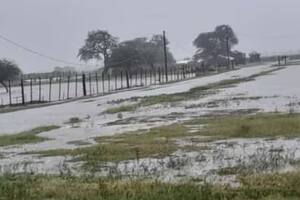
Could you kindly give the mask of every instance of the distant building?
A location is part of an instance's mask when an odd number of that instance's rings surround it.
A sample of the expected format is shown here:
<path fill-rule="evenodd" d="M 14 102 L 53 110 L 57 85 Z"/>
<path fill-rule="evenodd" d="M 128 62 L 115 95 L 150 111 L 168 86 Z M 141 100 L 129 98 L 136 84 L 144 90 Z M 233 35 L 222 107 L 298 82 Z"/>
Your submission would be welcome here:
<path fill-rule="evenodd" d="M 68 73 L 66 72 L 72 73 L 76 72 L 76 69 L 77 68 L 68 66 L 62 67 L 56 66 L 58 67 L 55 67 L 53 72 L 57 73 L 55 72 L 62 73 Z"/>
<path fill-rule="evenodd" d="M 231 52 L 231 57 L 235 58 L 234 59 L 234 63 L 237 65 L 246 64 L 246 54 L 242 52 L 236 50 Z"/>

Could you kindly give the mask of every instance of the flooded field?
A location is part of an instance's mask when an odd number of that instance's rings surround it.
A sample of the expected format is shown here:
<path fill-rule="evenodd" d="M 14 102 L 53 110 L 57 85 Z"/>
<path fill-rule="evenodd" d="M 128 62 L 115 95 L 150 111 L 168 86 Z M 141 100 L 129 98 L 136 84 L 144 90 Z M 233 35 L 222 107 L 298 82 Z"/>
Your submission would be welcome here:
<path fill-rule="evenodd" d="M 236 174 L 243 173 L 288 171 L 297 169 L 300 156 L 299 146 L 300 140 L 297 135 L 298 125 L 291 129 L 294 133 L 285 134 L 281 127 L 277 127 L 280 131 L 270 129 L 270 135 L 266 129 L 261 135 L 249 135 L 255 124 L 248 127 L 248 116 L 258 116 L 257 120 L 265 120 L 264 115 L 271 115 L 270 120 L 277 125 L 276 117 L 282 115 L 292 115 L 286 119 L 290 124 L 299 119 L 297 114 L 300 110 L 300 88 L 295 86 L 298 80 L 297 76 L 300 72 L 300 66 L 277 67 L 266 64 L 258 66 L 243 68 L 237 70 L 215 75 L 187 80 L 182 82 L 151 86 L 57 105 L 0 114 L 1 136 L 13 137 L 24 132 L 40 127 L 41 131 L 37 132 L 36 137 L 45 138 L 41 141 L 35 142 L 11 143 L 12 139 L 6 144 L 0 145 L 0 160 L 1 172 L 28 172 L 52 174 L 70 173 L 76 175 L 93 173 L 102 176 L 149 177 L 165 181 L 174 181 L 196 179 L 220 183 L 239 184 L 235 177 Z M 208 119 L 229 118 L 234 116 L 247 117 L 240 125 L 236 135 L 210 135 L 205 132 Z M 148 145 L 156 145 L 162 143 L 162 145 L 156 147 L 161 151 L 157 153 L 153 148 L 145 149 Z M 51 130 L 43 131 L 44 126 L 58 126 Z M 105 157 L 107 152 L 111 152 L 111 156 Z M 117 148 L 112 150 L 109 144 Z M 163 131 L 170 131 L 170 136 Z M 142 135 L 150 136 L 144 139 Z M 267 119 L 264 123 L 270 123 Z"/>

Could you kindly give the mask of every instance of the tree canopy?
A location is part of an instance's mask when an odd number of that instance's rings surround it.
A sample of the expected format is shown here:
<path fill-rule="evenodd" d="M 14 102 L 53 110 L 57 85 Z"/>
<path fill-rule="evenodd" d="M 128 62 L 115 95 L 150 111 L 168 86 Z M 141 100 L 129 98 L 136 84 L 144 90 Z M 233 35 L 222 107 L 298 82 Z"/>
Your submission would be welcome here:
<path fill-rule="evenodd" d="M 163 35 L 154 35 L 150 40 L 144 37 L 122 42 L 117 47 L 112 49 L 112 53 L 110 59 L 110 65 L 114 68 L 120 68 L 124 67 L 128 70 L 140 66 L 150 67 L 152 68 L 157 64 L 163 64 L 164 62 Z M 175 59 L 169 49 L 167 49 L 168 63 L 174 63 Z"/>
<path fill-rule="evenodd" d="M 0 62 L 0 83 L 8 92 L 7 84 L 6 86 L 5 81 L 12 80 L 18 77 L 21 73 L 21 71 L 19 67 L 13 62 L 6 59 L 1 59 Z"/>
<path fill-rule="evenodd" d="M 87 61 L 93 59 L 99 60 L 104 59 L 104 69 L 107 70 L 108 66 L 108 61 L 110 57 L 112 49 L 113 48 L 117 46 L 118 39 L 110 34 L 106 31 L 100 30 L 96 30 L 98 31 L 93 31 L 89 32 L 87 38 L 83 47 L 79 49 L 79 51 L 78 56 L 79 56 L 81 60 Z"/>
<path fill-rule="evenodd" d="M 234 45 L 238 44 L 238 39 L 232 28 L 228 25 L 221 25 L 216 27 L 214 31 L 210 32 L 202 33 L 195 39 L 193 43 L 197 50 L 196 54 L 194 55 L 194 59 L 197 60 L 203 60 L 213 65 L 218 65 L 218 57 L 223 56 L 221 57 L 226 57 L 227 55 L 227 51 L 228 49 L 230 53 Z"/>
<path fill-rule="evenodd" d="M 261 54 L 255 51 L 254 51 L 250 53 L 249 54 L 249 62 L 252 62 L 250 63 L 255 62 L 260 62 L 261 60 Z"/>

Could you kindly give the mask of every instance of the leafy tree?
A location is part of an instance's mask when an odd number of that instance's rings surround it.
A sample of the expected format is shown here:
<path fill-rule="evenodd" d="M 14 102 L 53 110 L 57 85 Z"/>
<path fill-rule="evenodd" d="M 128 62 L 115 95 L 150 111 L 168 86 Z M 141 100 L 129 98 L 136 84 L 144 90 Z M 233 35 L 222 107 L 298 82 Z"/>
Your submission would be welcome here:
<path fill-rule="evenodd" d="M 249 62 L 253 62 L 251 63 L 256 62 L 260 62 L 261 61 L 261 57 L 260 53 L 259 53 L 255 51 L 254 51 L 250 53 L 249 54 Z"/>
<path fill-rule="evenodd" d="M 163 36 L 159 35 L 155 35 L 149 40 L 144 37 L 138 38 L 120 43 L 117 47 L 113 48 L 111 54 L 109 61 L 109 65 L 116 71 L 125 71 L 127 83 L 127 87 L 129 87 L 129 73 L 136 69 L 140 67 L 143 68 L 154 68 L 154 64 L 163 64 L 164 62 Z M 175 60 L 171 52 L 167 49 L 169 63 L 175 63 Z"/>
<path fill-rule="evenodd" d="M 6 90 L 8 93 L 8 88 L 5 82 L 5 81 L 12 80 L 18 77 L 21 73 L 21 71 L 17 65 L 13 62 L 6 59 L 2 59 L 1 61 L 0 59 L 0 83 Z"/>
<path fill-rule="evenodd" d="M 219 25 L 221 26 L 217 26 L 213 32 L 202 33 L 195 39 L 193 43 L 197 50 L 196 54 L 194 55 L 194 59 L 197 60 L 201 59 L 212 65 L 218 66 L 218 61 L 220 57 L 226 57 L 227 55 L 227 50 L 231 51 L 232 47 L 237 44 L 238 44 L 238 40 L 232 28 L 228 25 Z"/>
<path fill-rule="evenodd" d="M 110 60 L 110 65 L 116 68 L 125 68 L 130 71 L 133 68 L 140 66 L 149 67 L 153 68 L 155 64 L 163 64 L 164 62 L 163 36 L 159 35 L 155 35 L 149 40 L 144 37 L 131 40 L 120 43 L 116 48 L 112 49 L 112 52 Z M 168 62 L 171 63 L 175 63 L 175 60 L 171 52 L 167 48 Z"/>
<path fill-rule="evenodd" d="M 235 50 L 237 51 L 232 51 L 231 53 L 231 57 L 232 57 L 234 58 L 235 64 L 239 65 L 240 64 L 246 64 L 246 54 L 242 52 Z"/>
<path fill-rule="evenodd" d="M 143 62 L 141 60 L 141 55 L 140 48 L 138 48 L 142 39 L 141 38 L 130 41 L 126 41 L 119 44 L 117 48 L 112 49 L 112 52 L 109 64 L 114 68 L 125 70 L 126 76 L 127 87 L 129 88 L 129 72 Z"/>
<path fill-rule="evenodd" d="M 130 70 L 130 69 L 135 67 L 142 63 L 141 56 L 140 48 L 137 47 L 137 41 L 135 40 L 131 40 L 133 41 L 126 41 L 119 44 L 117 48 L 112 49 L 112 53 L 111 55 L 109 64 L 114 68 L 123 68 L 126 70 Z"/>
<path fill-rule="evenodd" d="M 163 46 L 164 44 L 163 39 L 163 35 L 153 35 L 149 42 L 151 48 L 149 54 L 152 55 L 152 58 L 148 60 L 148 63 L 152 68 L 154 64 L 163 64 L 164 62 L 164 51 Z M 167 50 L 167 54 L 168 62 L 169 64 L 173 64 L 176 62 L 173 55 L 169 49 L 168 47 Z M 168 45 L 170 43 L 167 38 L 166 41 L 166 45 Z"/>
<path fill-rule="evenodd" d="M 81 60 L 87 61 L 93 59 L 99 60 L 104 59 L 104 70 L 107 71 L 109 58 L 110 58 L 112 49 L 117 46 L 118 39 L 110 34 L 106 31 L 100 30 L 96 30 L 98 31 L 92 31 L 88 33 L 88 36 L 83 47 L 79 49 L 79 51 L 78 56 L 79 56 Z"/>

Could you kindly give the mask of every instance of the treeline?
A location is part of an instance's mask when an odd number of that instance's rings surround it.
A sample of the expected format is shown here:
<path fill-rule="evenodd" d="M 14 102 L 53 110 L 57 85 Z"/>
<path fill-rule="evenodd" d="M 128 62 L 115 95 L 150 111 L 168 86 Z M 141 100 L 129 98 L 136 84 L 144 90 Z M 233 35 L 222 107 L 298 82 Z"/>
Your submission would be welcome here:
<path fill-rule="evenodd" d="M 118 38 L 113 36 L 107 31 L 98 30 L 89 32 L 86 40 L 82 48 L 80 48 L 78 55 L 80 59 L 84 61 L 88 61 L 94 59 L 99 60 L 103 59 L 104 63 L 104 71 L 107 72 L 110 70 L 113 71 L 122 71 L 120 70 L 133 71 L 139 68 L 150 68 L 152 69 L 156 66 L 161 66 L 164 62 L 164 44 L 168 46 L 169 41 L 160 34 L 154 35 L 150 38 L 143 37 L 137 38 L 130 40 L 119 42 Z M 175 60 L 173 55 L 167 46 L 166 48 L 166 52 L 169 64 L 174 64 Z"/>
<path fill-rule="evenodd" d="M 141 69 L 146 70 L 155 70 L 163 68 L 165 64 L 165 58 L 166 56 L 169 68 L 176 66 L 176 61 L 171 51 L 168 47 L 169 43 L 168 39 L 162 34 L 156 34 L 149 38 L 145 37 L 139 37 L 131 40 L 119 41 L 118 37 L 111 35 L 107 30 L 98 30 L 88 32 L 87 37 L 84 42 L 83 46 L 79 49 L 78 54 L 79 59 L 87 62 L 91 60 L 103 60 L 104 68 L 96 70 L 99 73 L 115 73 L 126 72 L 131 73 Z M 261 55 L 257 52 L 251 52 L 248 56 L 244 53 L 233 49 L 239 41 L 233 29 L 228 25 L 222 25 L 216 27 L 214 31 L 199 34 L 197 38 L 192 42 L 196 48 L 196 52 L 185 64 L 192 64 L 200 66 L 203 68 L 208 68 L 212 67 L 216 68 L 225 66 L 229 68 L 235 65 L 244 64 L 247 62 L 257 62 L 261 61 Z M 78 73 L 74 67 L 70 66 L 64 67 L 55 67 L 52 72 L 42 73 L 34 73 L 23 75 L 23 79 L 28 79 L 45 78 L 61 76 L 72 76 Z M 0 84 L 4 85 L 6 81 L 20 77 L 21 71 L 15 63 L 7 60 L 1 60 L 0 65 L 1 74 L 0 79 Z"/>

